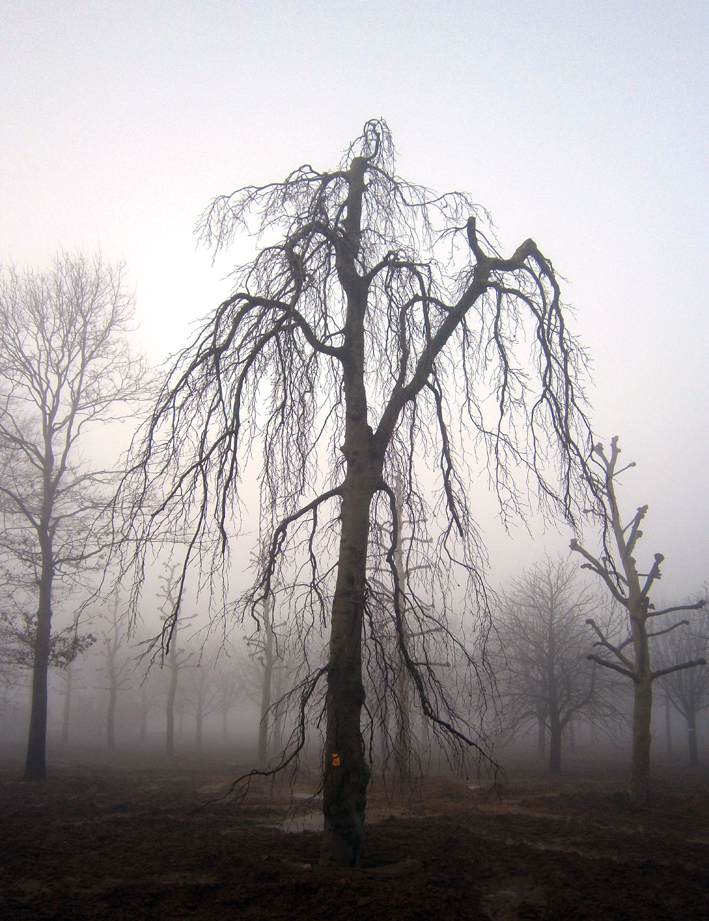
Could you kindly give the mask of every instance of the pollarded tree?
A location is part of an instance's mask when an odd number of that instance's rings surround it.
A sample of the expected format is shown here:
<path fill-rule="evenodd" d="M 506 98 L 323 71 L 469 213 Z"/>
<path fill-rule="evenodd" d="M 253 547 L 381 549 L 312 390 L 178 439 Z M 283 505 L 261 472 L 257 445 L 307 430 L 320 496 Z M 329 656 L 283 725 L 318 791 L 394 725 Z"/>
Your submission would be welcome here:
<path fill-rule="evenodd" d="M 578 377 L 585 357 L 568 332 L 555 271 L 532 240 L 525 240 L 510 257 L 501 256 L 483 227 L 485 213 L 464 193 L 437 195 L 397 177 L 390 131 L 383 121 L 371 121 L 332 172 L 302 166 L 281 182 L 246 188 L 215 200 L 201 219 L 202 237 L 220 251 L 242 230 L 254 230 L 262 247 L 253 261 L 234 272 L 234 289 L 169 373 L 117 500 L 123 512 L 125 546 L 136 546 L 134 582 L 139 590 L 147 545 L 190 534 L 183 572 L 199 556 L 210 574 L 225 568 L 229 536 L 247 499 L 238 487 L 256 442 L 263 450 L 260 503 L 265 564 L 238 610 L 257 618 L 266 599 L 288 584 L 292 628 L 304 639 L 325 623 L 331 630 L 326 664 L 313 663 L 298 685 L 301 704 L 322 703 L 325 708 L 323 864 L 355 865 L 359 862 L 369 774 L 361 721 L 365 699 L 362 670 L 375 662 L 378 675 L 398 672 L 380 667 L 388 647 L 377 642 L 368 575 L 381 556 L 370 540 L 373 525 L 388 529 L 389 613 L 399 640 L 395 655 L 407 665 L 417 705 L 429 721 L 463 748 L 480 746 L 430 662 L 426 640 L 456 643 L 446 628 L 451 608 L 485 628 L 488 612 L 483 576 L 484 555 L 467 501 L 470 450 L 484 454 L 505 515 L 523 506 L 516 479 L 531 480 L 544 505 L 572 518 L 575 488 L 585 475 L 590 444 L 588 426 L 579 405 Z M 415 536 L 434 537 L 431 544 L 411 541 L 409 554 L 440 564 L 418 571 L 426 591 L 400 583 L 394 558 L 401 524 L 392 484 L 401 476 L 404 513 Z M 483 661 L 468 654 L 466 666 L 473 679 Z M 401 619 L 404 606 L 411 626 L 407 643 Z"/>
<path fill-rule="evenodd" d="M 143 363 L 131 351 L 127 337 L 133 321 L 134 299 L 125 286 L 123 266 L 110 266 L 100 259 L 62 253 L 45 273 L 6 271 L 0 276 L 0 511 L 2 518 L 0 553 L 4 566 L 11 571 L 32 646 L 32 699 L 25 776 L 28 781 L 46 778 L 47 673 L 58 640 L 52 638 L 53 607 L 59 587 L 72 586 L 71 600 L 75 603 L 78 589 L 103 543 L 95 524 L 109 494 L 110 473 L 86 466 L 80 455 L 87 429 L 127 416 L 129 402 L 145 395 L 146 375 Z"/>
<path fill-rule="evenodd" d="M 574 538 L 570 547 L 588 561 L 582 567 L 596 573 L 603 581 L 613 597 L 627 612 L 627 635 L 620 641 L 616 641 L 592 619 L 588 621 L 598 638 L 595 645 L 615 657 L 610 659 L 598 654 L 589 655 L 591 660 L 632 680 L 634 695 L 631 764 L 628 793 L 631 802 L 642 806 L 650 795 L 650 765 L 653 682 L 658 678 L 706 664 L 703 658 L 682 661 L 654 670 L 652 666 L 650 638 L 666 636 L 689 621 L 676 621 L 669 626 L 652 630 L 653 619 L 670 614 L 704 607 L 705 600 L 656 610 L 650 599 L 651 589 L 661 577 L 660 566 L 665 558 L 660 553 L 654 554 L 654 562 L 647 573 L 639 573 L 634 553 L 638 542 L 643 535 L 641 525 L 648 511 L 648 505 L 639 508 L 631 520 L 624 526 L 616 493 L 616 478 L 625 470 L 635 466 L 634 462 L 618 470 L 620 449 L 614 436 L 609 457 L 600 443 L 594 447 L 594 456 L 600 469 L 599 484 L 596 494 L 603 502 L 603 552 L 599 559 L 594 557 Z"/>

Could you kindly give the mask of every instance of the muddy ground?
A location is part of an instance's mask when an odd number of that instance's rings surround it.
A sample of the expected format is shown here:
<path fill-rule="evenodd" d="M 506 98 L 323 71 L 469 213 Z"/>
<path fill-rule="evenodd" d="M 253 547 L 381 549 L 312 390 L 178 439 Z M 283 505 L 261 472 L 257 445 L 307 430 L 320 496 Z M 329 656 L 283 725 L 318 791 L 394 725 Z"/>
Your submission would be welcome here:
<path fill-rule="evenodd" d="M 623 775 L 601 768 L 580 770 L 552 781 L 541 772 L 512 770 L 500 799 L 488 785 L 449 777 L 429 778 L 417 799 L 393 800 L 374 790 L 363 870 L 325 871 L 317 868 L 320 837 L 304 785 L 295 788 L 299 814 L 286 813 L 287 789 L 255 788 L 245 802 L 211 801 L 222 793 L 240 766 L 213 759 L 134 759 L 112 763 L 58 763 L 45 785 L 19 783 L 19 765 L 10 764 L 0 774 L 0 918 L 16 921 L 107 919 L 130 921 L 165 919 L 329 919 L 437 919 L 560 919 L 643 919 L 709 919 L 709 772 L 658 772 L 651 805 L 632 809 L 623 795 Z"/>

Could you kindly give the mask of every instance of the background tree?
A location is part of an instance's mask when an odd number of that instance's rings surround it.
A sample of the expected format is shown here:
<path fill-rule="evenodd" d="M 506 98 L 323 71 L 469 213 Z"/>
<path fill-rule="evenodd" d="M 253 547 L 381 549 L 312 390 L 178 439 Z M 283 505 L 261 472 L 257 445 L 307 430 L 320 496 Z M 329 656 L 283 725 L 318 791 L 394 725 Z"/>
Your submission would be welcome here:
<path fill-rule="evenodd" d="M 187 712 L 195 718 L 195 746 L 201 747 L 203 740 L 204 720 L 219 708 L 220 690 L 214 664 L 204 657 L 204 649 L 198 660 L 188 671 L 187 680 L 183 686 L 183 703 Z"/>
<path fill-rule="evenodd" d="M 428 660 L 425 640 L 432 635 L 454 647 L 459 641 L 447 628 L 451 610 L 484 633 L 490 618 L 482 574 L 484 556 L 467 502 L 470 447 L 487 456 L 491 477 L 505 515 L 523 509 L 516 477 L 529 478 L 544 505 L 572 518 L 575 486 L 584 475 L 590 433 L 578 401 L 577 378 L 585 358 L 568 332 L 553 267 L 530 239 L 508 257 L 501 256 L 483 227 L 485 213 L 464 193 L 435 195 L 396 176 L 391 132 L 383 121 L 372 121 L 333 172 L 301 166 L 282 182 L 247 188 L 216 199 L 201 219 L 203 237 L 219 251 L 242 229 L 255 231 L 262 246 L 254 261 L 234 272 L 235 287 L 168 375 L 118 498 L 123 514 L 125 546 L 136 546 L 134 580 L 138 593 L 147 546 L 189 533 L 182 585 L 190 561 L 198 556 L 209 574 L 224 570 L 231 530 L 239 526 L 239 485 L 255 441 L 263 450 L 260 504 L 265 555 L 262 570 L 238 610 L 256 617 L 275 586 L 289 585 L 291 623 L 302 641 L 327 623 L 330 633 L 327 661 L 302 670 L 298 696 L 302 708 L 325 706 L 323 863 L 354 865 L 359 861 L 369 773 L 361 721 L 365 697 L 362 670 L 374 665 L 379 675 L 396 674 L 381 661 L 391 654 L 376 638 L 368 576 L 379 552 L 370 542 L 371 525 L 388 523 L 391 540 L 386 552 L 391 619 L 420 710 L 461 749 L 484 751 L 485 743 L 469 726 Z M 404 511 L 419 536 L 431 537 L 432 565 L 413 586 L 401 585 L 393 558 L 401 526 L 392 485 L 401 476 Z M 464 664 L 473 683 L 485 662 L 468 653 Z M 401 615 L 404 604 L 413 630 L 410 646 L 403 639 Z M 306 741 L 305 722 L 302 732 L 286 763 Z M 409 552 L 418 558 L 426 544 L 413 543 Z M 179 615 L 181 591 L 172 613 L 173 627 Z M 439 482 L 430 489 L 431 465 Z"/>
<path fill-rule="evenodd" d="M 709 668 L 694 668 L 671 671 L 660 680 L 667 700 L 685 719 L 687 727 L 689 764 L 693 767 L 699 766 L 699 752 L 697 732 L 697 715 L 709 707 Z M 658 639 L 658 662 L 661 667 L 676 662 L 699 661 L 706 660 L 709 650 L 709 612 L 706 607 L 706 597 L 705 606 L 692 622 L 682 621 L 676 626 L 685 625 L 687 629 L 674 629 Z"/>
<path fill-rule="evenodd" d="M 166 722 L 165 749 L 169 756 L 174 756 L 174 719 L 179 673 L 193 656 L 193 652 L 185 649 L 179 650 L 177 629 L 172 629 L 168 626 L 164 626 L 164 630 L 170 631 L 162 659 L 162 667 L 167 666 L 167 687 L 165 708 Z M 179 564 L 164 563 L 163 572 L 158 578 L 161 586 L 158 596 L 163 602 L 160 608 L 164 625 L 170 625 L 171 614 L 178 600 L 178 593 L 180 589 Z M 183 625 L 189 618 L 183 618 Z"/>
<path fill-rule="evenodd" d="M 220 655 L 215 665 L 218 692 L 216 701 L 215 712 L 221 717 L 222 733 L 222 745 L 226 747 L 228 740 L 228 722 L 229 714 L 237 705 L 244 695 L 244 689 L 240 677 L 235 673 L 234 664 L 224 655 Z"/>
<path fill-rule="evenodd" d="M 144 395 L 146 380 L 144 365 L 130 350 L 127 337 L 134 316 L 134 301 L 125 286 L 123 265 L 111 266 L 97 257 L 61 254 L 46 273 L 8 269 L 0 277 L 0 505 L 3 517 L 0 550 L 36 614 L 27 616 L 33 655 L 32 698 L 25 778 L 38 781 L 46 777 L 47 672 L 52 654 L 52 613 L 57 581 L 78 583 L 102 546 L 95 524 L 98 511 L 107 501 L 108 474 L 83 464 L 79 452 L 87 428 L 127 416 L 127 403 Z"/>
<path fill-rule="evenodd" d="M 282 678 L 283 665 L 283 654 L 278 650 L 277 627 L 274 622 L 271 597 L 265 600 L 262 611 L 260 629 L 244 639 L 249 650 L 249 657 L 258 668 L 257 694 L 260 713 L 257 756 L 259 769 L 264 770 L 268 762 L 269 725 L 272 717 L 272 704 L 278 705 L 284 690 Z M 244 674 L 248 675 L 250 669 L 244 669 Z M 274 689 L 277 697 L 274 702 Z"/>
<path fill-rule="evenodd" d="M 560 558 L 555 561 L 548 559 L 523 574 L 502 596 L 496 621 L 501 643 L 501 662 L 496 674 L 502 702 L 505 726 L 511 734 L 537 729 L 540 733 L 540 749 L 546 751 L 545 739 L 549 739 L 549 773 L 561 773 L 563 737 L 573 719 L 584 719 L 596 723 L 615 717 L 610 682 L 597 674 L 596 663 L 590 663 L 587 657 L 593 636 L 586 619 L 599 606 L 599 600 L 581 581 L 569 562 Z"/>
<path fill-rule="evenodd" d="M 650 599 L 652 587 L 661 577 L 660 566 L 664 559 L 662 554 L 655 554 L 653 563 L 648 573 L 639 573 L 634 555 L 638 540 L 643 536 L 641 526 L 649 506 L 640 507 L 627 525 L 623 525 L 614 481 L 623 471 L 636 465 L 632 463 L 618 470 L 619 450 L 616 436 L 612 439 L 610 457 L 601 444 L 595 445 L 594 455 L 600 468 L 600 481 L 597 495 L 602 503 L 604 527 L 602 556 L 596 559 L 575 539 L 571 541 L 571 549 L 582 555 L 587 561 L 583 566 L 600 576 L 615 600 L 626 609 L 628 633 L 622 641 L 616 642 L 592 619 L 588 621 L 598 638 L 595 645 L 615 656 L 613 661 L 597 654 L 589 655 L 590 659 L 631 679 L 634 692 L 632 744 L 629 798 L 635 804 L 644 804 L 649 798 L 652 701 L 653 682 L 660 677 L 707 663 L 703 658 L 682 661 L 653 671 L 651 659 L 650 638 L 668 635 L 689 622 L 679 621 L 658 630 L 648 630 L 648 622 L 655 618 L 678 612 L 698 609 L 704 606 L 704 601 L 656 610 Z M 632 648 L 633 658 L 628 657 Z"/>
<path fill-rule="evenodd" d="M 103 633 L 101 648 L 101 654 L 103 661 L 100 672 L 107 683 L 103 689 L 108 691 L 108 700 L 106 712 L 106 736 L 108 753 L 114 754 L 116 750 L 115 737 L 115 712 L 119 692 L 127 687 L 132 678 L 134 663 L 123 651 L 128 639 L 128 630 L 119 615 L 119 600 L 117 592 L 113 599 L 112 614 L 110 625 Z"/>

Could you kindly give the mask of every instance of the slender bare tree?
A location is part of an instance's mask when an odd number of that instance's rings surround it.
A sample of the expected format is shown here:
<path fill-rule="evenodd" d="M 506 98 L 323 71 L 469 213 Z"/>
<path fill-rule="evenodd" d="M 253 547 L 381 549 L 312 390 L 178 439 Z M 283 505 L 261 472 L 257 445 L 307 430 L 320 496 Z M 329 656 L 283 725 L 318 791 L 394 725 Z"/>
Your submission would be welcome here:
<path fill-rule="evenodd" d="M 388 646 L 378 643 L 369 573 L 381 557 L 388 567 L 389 611 L 417 704 L 431 724 L 464 750 L 485 750 L 484 741 L 467 724 L 429 660 L 426 638 L 459 642 L 446 629 L 450 612 L 485 631 L 490 618 L 483 575 L 485 555 L 467 502 L 472 449 L 485 457 L 504 515 L 523 510 L 526 485 L 533 487 L 545 507 L 573 518 L 575 488 L 584 477 L 591 443 L 578 389 L 585 356 L 568 332 L 555 270 L 533 241 L 527 239 L 508 257 L 500 255 L 484 226 L 486 213 L 463 193 L 436 195 L 396 176 L 391 132 L 383 121 L 370 121 L 332 172 L 301 166 L 281 182 L 243 189 L 215 200 L 201 220 L 203 238 L 220 250 L 242 229 L 255 231 L 262 246 L 254 261 L 236 271 L 234 292 L 218 309 L 170 372 L 118 496 L 124 547 L 134 546 L 134 583 L 139 593 L 147 545 L 189 534 L 182 577 L 192 559 L 200 558 L 209 576 L 225 569 L 229 540 L 249 499 L 239 488 L 250 452 L 258 441 L 263 451 L 260 504 L 265 563 L 238 610 L 260 620 L 261 605 L 287 584 L 293 629 L 302 637 L 329 625 L 328 659 L 303 671 L 297 693 L 304 714 L 308 706 L 325 707 L 323 864 L 356 865 L 360 858 L 369 769 L 361 722 L 365 698 L 362 670 L 376 662 L 378 674 L 397 674 L 381 668 Z M 439 564 L 428 569 L 427 592 L 401 584 L 394 559 L 401 525 L 392 483 L 401 476 L 404 514 L 432 544 L 410 543 L 412 556 L 428 551 Z M 390 542 L 383 559 L 370 540 L 371 527 L 388 523 Z M 474 682 L 485 660 L 467 653 L 467 673 Z M 285 764 L 306 741 L 305 719 L 296 748 L 283 756 Z M 407 643 L 401 619 L 404 605 L 412 631 Z"/>
<path fill-rule="evenodd" d="M 637 543 L 643 535 L 641 525 L 648 511 L 648 505 L 640 507 L 628 524 L 623 524 L 616 492 L 616 479 L 623 471 L 635 466 L 634 462 L 618 470 L 620 451 L 616 435 L 612 440 L 609 456 L 600 443 L 593 449 L 600 471 L 600 484 L 596 492 L 603 504 L 603 552 L 599 558 L 594 557 L 575 538 L 571 542 L 571 549 L 577 552 L 587 561 L 582 567 L 596 573 L 604 582 L 616 602 L 626 608 L 628 632 L 624 639 L 617 642 L 591 618 L 588 622 L 597 635 L 596 645 L 614 657 L 610 659 L 598 654 L 590 654 L 591 660 L 632 680 L 634 693 L 631 765 L 628 792 L 631 803 L 640 805 L 647 802 L 650 792 L 651 723 L 654 681 L 658 678 L 707 663 L 703 658 L 688 660 L 653 670 L 649 639 L 666 635 L 689 622 L 676 621 L 667 627 L 649 631 L 648 624 L 655 618 L 678 612 L 698 609 L 706 605 L 704 600 L 691 604 L 683 604 L 656 610 L 650 599 L 650 593 L 654 585 L 661 577 L 660 566 L 665 558 L 660 553 L 654 554 L 654 562 L 647 573 L 639 572 L 634 555 Z"/>
<path fill-rule="evenodd" d="M 672 705 L 686 721 L 689 763 L 691 767 L 699 767 L 699 749 L 697 733 L 697 715 L 709 707 L 709 668 L 674 670 L 661 679 L 661 685 L 665 693 L 667 706 Z M 681 625 L 688 628 L 671 631 L 659 638 L 658 663 L 660 667 L 680 661 L 704 661 L 709 653 L 709 611 L 705 607 L 695 622 L 682 621 Z M 669 718 L 669 709 L 666 714 L 668 751 L 672 755 Z"/>
<path fill-rule="evenodd" d="M 110 624 L 103 633 L 100 652 L 103 661 L 99 672 L 107 683 L 101 688 L 108 691 L 108 700 L 106 712 L 106 737 L 108 753 L 115 754 L 116 749 L 115 736 L 115 713 L 119 692 L 127 688 L 133 676 L 134 662 L 125 652 L 124 647 L 128 638 L 127 626 L 119 615 L 119 598 L 116 592 L 113 601 Z"/>
<path fill-rule="evenodd" d="M 178 632 L 176 628 L 169 631 L 169 640 L 166 644 L 162 658 L 162 666 L 167 665 L 168 678 L 165 702 L 166 729 L 165 742 L 166 752 L 170 757 L 174 756 L 174 719 L 179 673 L 193 657 L 194 651 L 178 648 Z M 163 572 L 158 578 L 161 586 L 157 596 L 163 600 L 160 608 L 163 625 L 163 633 L 168 630 L 172 611 L 177 602 L 177 594 L 179 590 L 179 564 L 165 562 L 163 566 Z M 187 618 L 183 618 L 183 626 L 196 615 Z M 149 648 L 153 648 L 154 643 L 148 643 Z"/>
<path fill-rule="evenodd" d="M 97 512 L 106 505 L 110 473 L 86 466 L 79 454 L 87 428 L 127 416 L 130 402 L 145 395 L 146 371 L 142 361 L 132 353 L 126 336 L 133 322 L 134 300 L 126 289 L 123 266 L 110 266 L 97 257 L 61 254 L 45 273 L 7 269 L 0 278 L 0 513 L 2 517 L 0 551 L 21 587 L 33 635 L 33 673 L 31 714 L 25 774 L 27 781 L 46 778 L 47 670 L 51 659 L 53 602 L 60 583 L 78 585 L 101 550 L 102 541 L 96 528 Z"/>

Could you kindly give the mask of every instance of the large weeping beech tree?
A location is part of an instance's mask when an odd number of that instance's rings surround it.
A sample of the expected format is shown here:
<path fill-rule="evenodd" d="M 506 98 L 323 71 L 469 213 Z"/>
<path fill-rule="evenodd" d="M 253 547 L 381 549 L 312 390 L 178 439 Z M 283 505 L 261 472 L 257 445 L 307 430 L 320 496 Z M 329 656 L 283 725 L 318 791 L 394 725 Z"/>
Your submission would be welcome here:
<path fill-rule="evenodd" d="M 419 713 L 461 748 L 483 749 L 482 737 L 468 726 L 435 662 L 454 662 L 474 677 L 485 667 L 484 650 L 468 651 L 449 627 L 450 613 L 484 628 L 489 619 L 483 578 L 484 552 L 468 507 L 470 458 L 483 458 L 505 514 L 524 509 L 531 486 L 545 507 L 572 518 L 591 443 L 577 388 L 585 357 L 567 331 L 555 270 L 531 239 L 505 257 L 481 228 L 485 215 L 465 193 L 435 195 L 396 176 L 391 132 L 383 121 L 371 121 L 330 173 L 303 166 L 278 183 L 244 189 L 216 199 L 200 221 L 203 237 L 219 251 L 241 230 L 256 232 L 260 248 L 253 261 L 235 271 L 233 294 L 222 303 L 170 372 L 117 499 L 139 586 L 148 547 L 177 536 L 187 548 L 182 573 L 196 557 L 209 578 L 225 565 L 228 542 L 251 492 L 239 489 L 247 462 L 258 443 L 263 456 L 259 501 L 264 562 L 236 612 L 258 618 L 267 600 L 290 610 L 292 629 L 304 643 L 317 629 L 329 627 L 329 645 L 322 665 L 308 654 L 295 691 L 301 707 L 292 754 L 303 744 L 305 707 L 323 706 L 324 864 L 357 865 L 360 854 L 370 767 L 363 734 L 381 703 L 383 681 L 396 705 L 399 670 L 405 667 Z M 401 551 L 409 578 L 402 584 L 395 557 Z M 164 632 L 166 640 L 179 615 L 180 597 Z"/>

